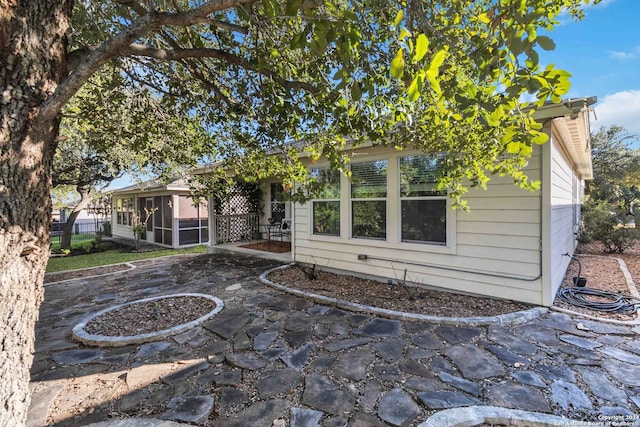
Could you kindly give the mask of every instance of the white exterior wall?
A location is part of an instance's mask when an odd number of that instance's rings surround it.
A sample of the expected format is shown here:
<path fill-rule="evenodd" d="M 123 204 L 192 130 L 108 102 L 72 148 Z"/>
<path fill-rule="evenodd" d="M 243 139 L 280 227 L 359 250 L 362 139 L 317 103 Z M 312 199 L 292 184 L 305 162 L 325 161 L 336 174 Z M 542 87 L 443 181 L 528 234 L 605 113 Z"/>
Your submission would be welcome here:
<path fill-rule="evenodd" d="M 584 185 L 584 181 L 579 177 L 559 143 L 557 136 L 553 132 L 551 143 L 545 146 L 550 178 L 547 188 L 550 196 L 548 204 L 545 208 L 545 215 L 548 215 L 548 239 L 549 243 L 547 252 L 549 257 L 544 261 L 548 268 L 547 278 L 549 289 L 549 294 L 545 296 L 545 304 L 550 305 L 563 279 L 571 258 L 562 254 L 573 254 L 577 244 L 576 234 L 580 211 L 580 206 Z"/>
<path fill-rule="evenodd" d="M 131 226 L 127 225 L 117 224 L 117 216 L 116 199 L 125 199 L 132 198 L 134 201 L 134 207 L 137 203 L 137 197 L 134 195 L 116 195 L 112 197 L 111 224 L 112 230 L 112 235 L 116 237 L 123 237 L 129 239 L 133 239 L 134 237 Z"/>
<path fill-rule="evenodd" d="M 448 225 L 447 246 L 400 242 L 400 214 L 397 157 L 418 154 L 378 148 L 358 150 L 353 153 L 352 162 L 388 158 L 387 239 L 383 241 L 350 238 L 350 189 L 347 178 L 341 177 L 341 237 L 313 236 L 310 203 L 295 205 L 294 221 L 295 242 L 294 261 L 312 263 L 322 268 L 344 270 L 362 275 L 376 277 L 384 281 L 402 279 L 406 268 L 408 282 L 520 301 L 542 305 L 541 252 L 541 199 L 539 191 L 529 192 L 513 185 L 512 180 L 505 178 L 495 178 L 490 181 L 487 190 L 473 189 L 464 198 L 469 201 L 470 212 L 448 209 Z M 538 150 L 526 170 L 532 180 L 541 179 L 541 158 Z M 370 259 L 358 260 L 358 255 L 367 255 Z"/>

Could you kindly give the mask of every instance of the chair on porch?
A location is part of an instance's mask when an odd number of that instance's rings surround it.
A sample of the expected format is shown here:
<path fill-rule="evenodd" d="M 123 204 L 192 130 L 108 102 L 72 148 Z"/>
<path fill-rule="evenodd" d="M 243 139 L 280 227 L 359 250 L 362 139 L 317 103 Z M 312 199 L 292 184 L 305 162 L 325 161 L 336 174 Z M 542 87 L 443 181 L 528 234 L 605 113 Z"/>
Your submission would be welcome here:
<path fill-rule="evenodd" d="M 279 237 L 281 242 L 283 242 L 285 237 L 287 237 L 289 241 L 290 240 L 291 232 L 291 219 L 290 219 L 284 218 L 286 219 L 282 219 L 280 226 L 273 231 L 272 237 L 278 238 Z"/>

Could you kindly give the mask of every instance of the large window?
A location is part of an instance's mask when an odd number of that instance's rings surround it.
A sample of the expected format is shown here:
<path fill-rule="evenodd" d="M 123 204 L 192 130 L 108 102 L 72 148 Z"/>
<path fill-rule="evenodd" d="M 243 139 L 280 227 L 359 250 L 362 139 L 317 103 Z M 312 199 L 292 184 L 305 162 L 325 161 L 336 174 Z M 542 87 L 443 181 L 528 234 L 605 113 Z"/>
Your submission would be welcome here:
<path fill-rule="evenodd" d="M 437 181 L 443 170 L 444 155 L 431 156 L 421 155 L 400 158 L 400 194 L 401 216 L 401 241 L 408 242 L 426 243 L 446 245 L 447 218 L 447 202 L 446 191 L 437 190 Z"/>
<path fill-rule="evenodd" d="M 387 159 L 364 163 L 356 163 L 352 165 L 351 199 L 352 219 L 352 237 L 357 238 L 386 239 L 386 219 L 387 175 Z"/>
<path fill-rule="evenodd" d="M 340 172 L 326 168 L 316 168 L 311 171 L 312 177 L 316 179 L 321 188 L 316 197 L 312 202 L 313 228 L 313 234 L 319 235 L 340 236 Z"/>
<path fill-rule="evenodd" d="M 133 198 L 125 198 L 123 199 L 117 199 L 115 204 L 116 214 L 116 224 L 123 225 L 132 226 L 132 216 L 134 209 L 134 203 Z"/>

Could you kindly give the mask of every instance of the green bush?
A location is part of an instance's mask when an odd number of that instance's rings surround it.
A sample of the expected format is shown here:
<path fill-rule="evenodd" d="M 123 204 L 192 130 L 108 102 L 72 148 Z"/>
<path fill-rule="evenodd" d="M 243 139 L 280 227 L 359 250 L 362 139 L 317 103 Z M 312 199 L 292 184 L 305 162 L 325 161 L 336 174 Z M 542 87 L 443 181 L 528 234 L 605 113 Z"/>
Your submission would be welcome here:
<path fill-rule="evenodd" d="M 578 238 L 581 243 L 588 243 L 594 241 L 600 241 L 603 245 L 606 253 L 621 253 L 633 246 L 640 236 L 637 229 L 628 225 L 627 217 L 623 212 L 618 212 L 615 206 L 607 202 L 602 201 L 598 202 L 586 202 L 583 208 L 583 221 L 580 233 Z"/>

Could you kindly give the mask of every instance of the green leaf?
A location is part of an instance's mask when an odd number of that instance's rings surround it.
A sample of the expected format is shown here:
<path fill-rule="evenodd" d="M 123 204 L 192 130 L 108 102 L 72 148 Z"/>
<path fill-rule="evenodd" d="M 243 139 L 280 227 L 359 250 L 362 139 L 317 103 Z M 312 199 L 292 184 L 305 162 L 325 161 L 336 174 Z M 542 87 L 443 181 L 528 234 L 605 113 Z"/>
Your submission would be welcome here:
<path fill-rule="evenodd" d="M 531 139 L 532 144 L 533 143 L 539 145 L 543 144 L 547 142 L 549 138 L 547 134 L 543 132 L 535 132 L 535 131 L 531 134 L 535 136 Z"/>
<path fill-rule="evenodd" d="M 434 70 L 430 69 L 426 71 L 426 75 L 431 85 L 436 93 L 441 93 L 441 87 L 440 87 L 438 79 L 437 80 L 438 74 L 438 69 Z"/>
<path fill-rule="evenodd" d="M 445 57 L 446 53 L 445 50 L 440 50 L 435 56 L 432 61 L 429 67 L 430 70 L 437 70 L 443 64 Z"/>
<path fill-rule="evenodd" d="M 288 0 L 286 6 L 286 15 L 289 16 L 296 16 L 299 9 L 299 1 L 297 0 Z"/>
<path fill-rule="evenodd" d="M 427 52 L 429 44 L 428 40 L 425 34 L 423 33 L 418 36 L 416 42 L 415 53 L 413 59 L 414 64 L 419 61 L 424 57 Z"/>
<path fill-rule="evenodd" d="M 396 57 L 391 61 L 390 73 L 393 78 L 399 79 L 402 77 L 404 70 L 404 51 L 400 48 L 397 52 Z"/>
<path fill-rule="evenodd" d="M 489 18 L 486 13 L 483 13 L 479 15 L 478 18 L 481 22 L 487 24 L 491 22 Z"/>
<path fill-rule="evenodd" d="M 533 150 L 531 145 L 521 144 L 520 146 L 520 150 L 519 154 L 522 155 L 529 157 L 531 156 Z"/>
<path fill-rule="evenodd" d="M 393 24 L 395 28 L 398 28 L 403 18 L 403 9 L 399 10 L 394 20 Z"/>
<path fill-rule="evenodd" d="M 361 98 L 362 94 L 359 83 L 358 82 L 354 82 L 351 88 L 351 96 L 353 101 L 359 101 Z"/>
<path fill-rule="evenodd" d="M 556 46 L 553 40 L 550 38 L 546 36 L 537 36 L 536 41 L 541 48 L 548 51 L 554 50 Z"/>
<path fill-rule="evenodd" d="M 275 16 L 275 8 L 273 3 L 272 0 L 263 0 L 263 4 L 265 12 L 266 15 L 271 17 Z"/>
<path fill-rule="evenodd" d="M 506 147 L 507 152 L 511 154 L 519 154 L 520 152 L 520 143 L 518 142 L 513 141 L 509 143 L 508 143 Z"/>
<path fill-rule="evenodd" d="M 414 102 L 418 100 L 421 94 L 423 85 L 422 83 L 423 77 L 419 74 L 415 76 L 408 89 L 407 92 L 409 99 L 409 101 Z"/>
<path fill-rule="evenodd" d="M 406 28 L 402 28 L 401 32 L 398 38 L 398 40 L 402 41 L 403 40 L 408 36 L 411 36 L 411 34 Z"/>

